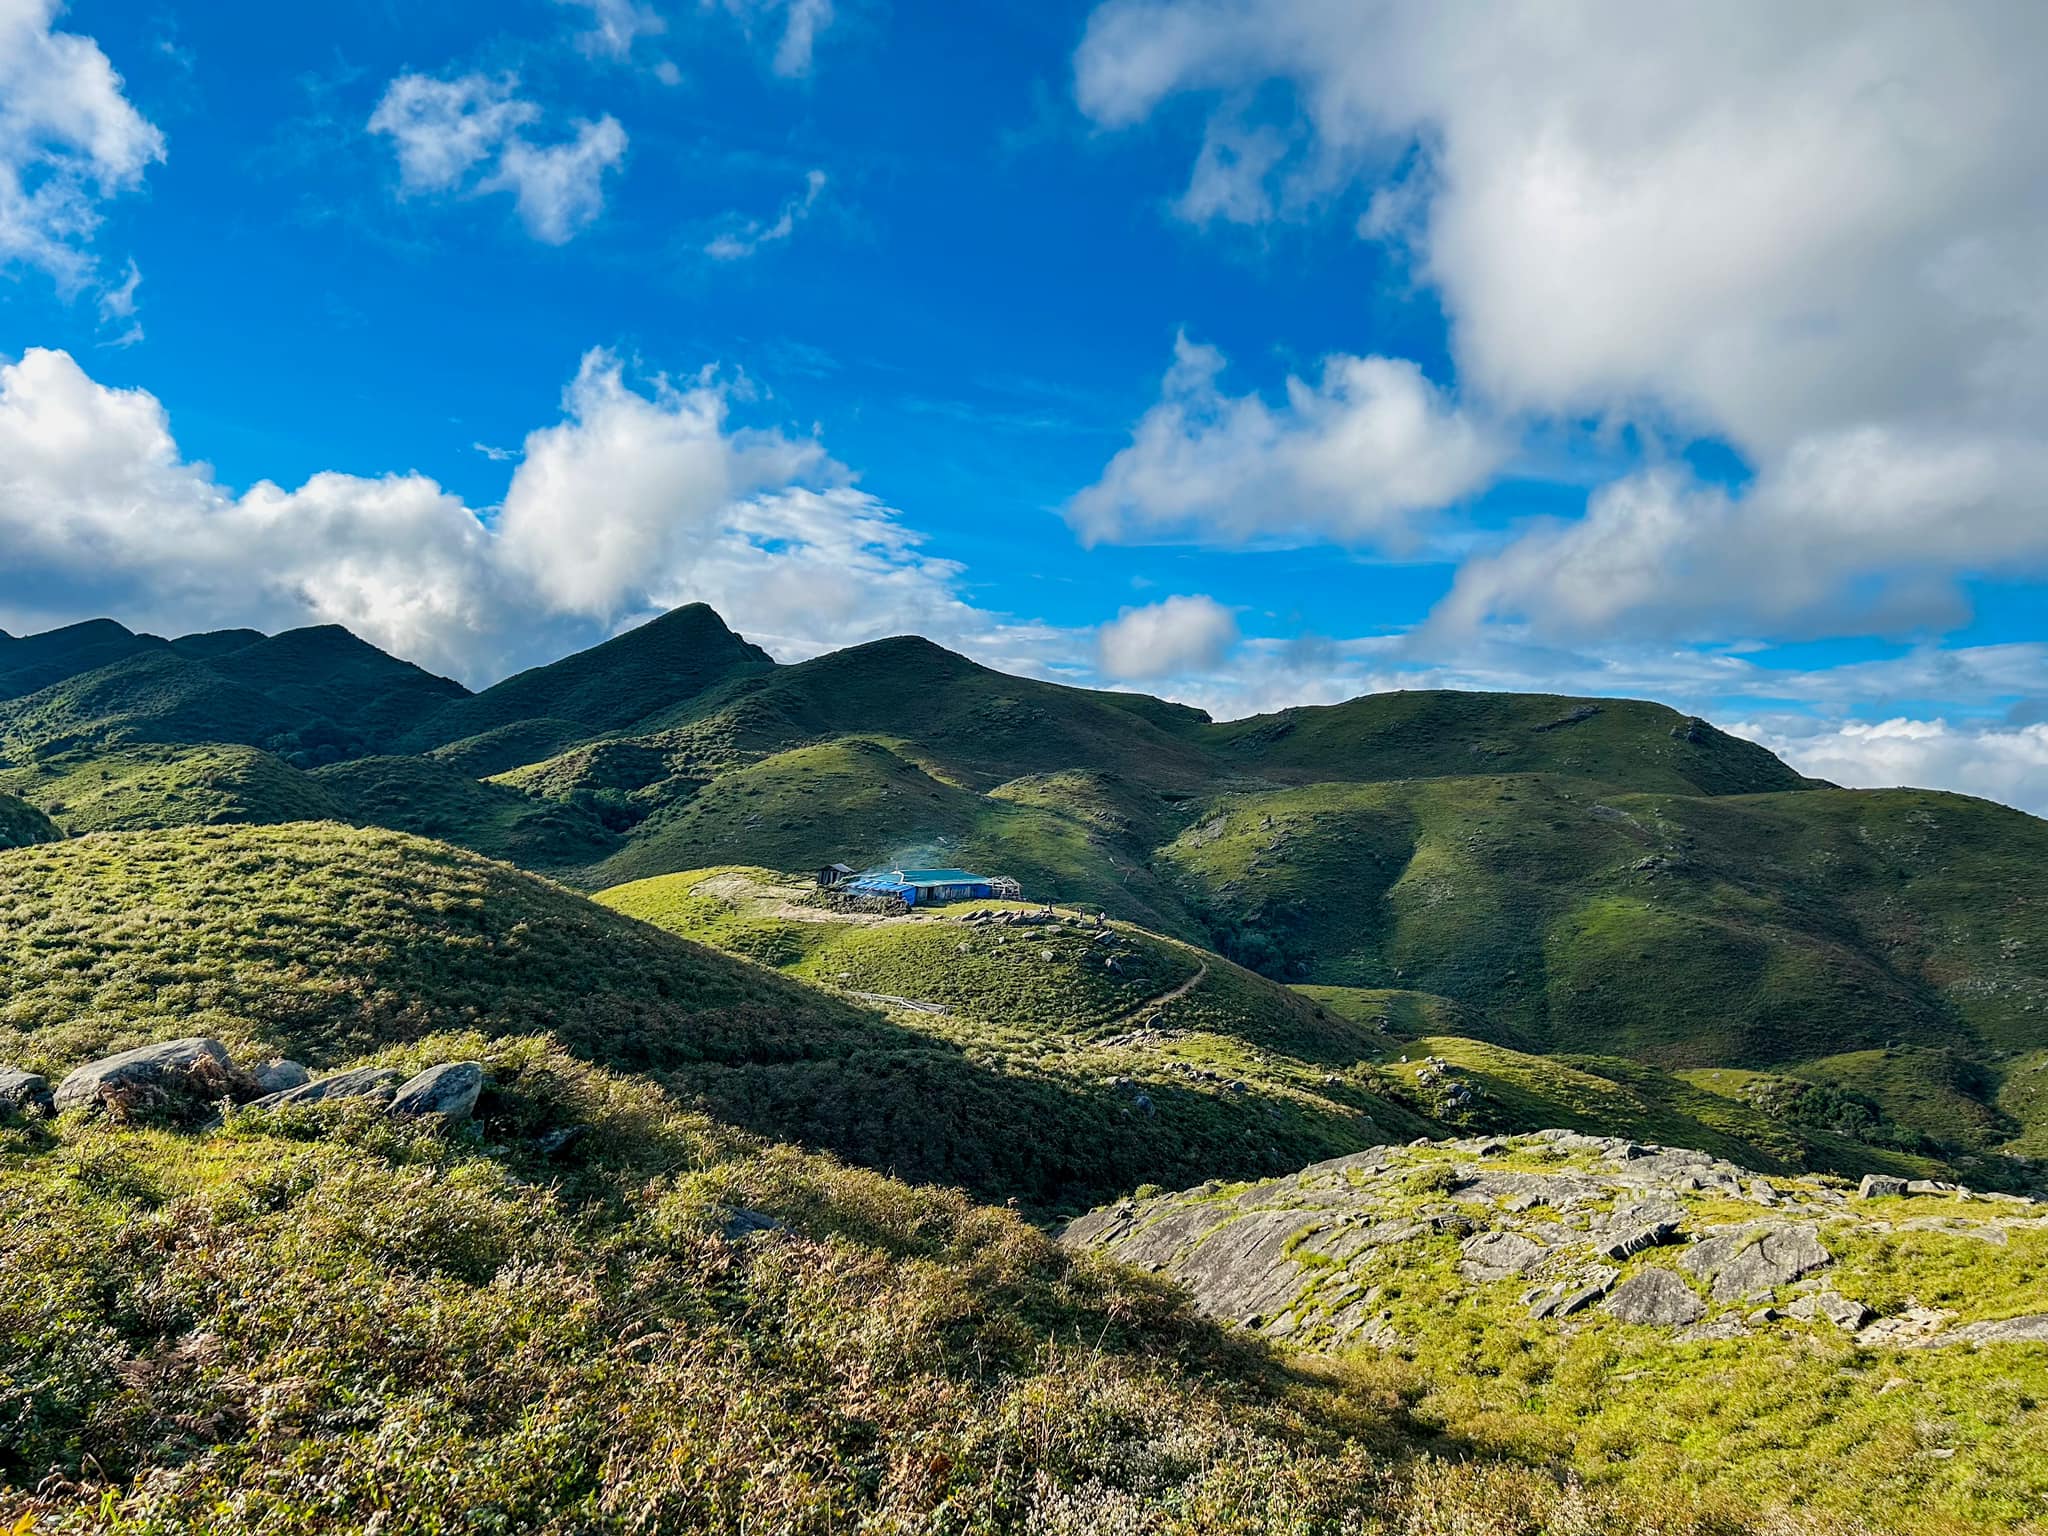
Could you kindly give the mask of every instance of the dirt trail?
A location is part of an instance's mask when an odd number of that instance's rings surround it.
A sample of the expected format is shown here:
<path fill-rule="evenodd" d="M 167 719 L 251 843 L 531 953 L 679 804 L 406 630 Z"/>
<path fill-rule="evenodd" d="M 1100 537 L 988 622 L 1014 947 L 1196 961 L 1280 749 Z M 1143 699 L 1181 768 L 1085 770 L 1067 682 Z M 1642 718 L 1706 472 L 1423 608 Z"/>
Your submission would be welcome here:
<path fill-rule="evenodd" d="M 1142 1016 L 1154 1015 L 1193 990 L 1207 977 L 1209 968 L 1206 960 L 1198 960 L 1198 967 L 1194 975 L 1166 992 L 1149 999 L 1094 1028 L 1099 1029 L 1112 1029 L 1139 1022 Z"/>

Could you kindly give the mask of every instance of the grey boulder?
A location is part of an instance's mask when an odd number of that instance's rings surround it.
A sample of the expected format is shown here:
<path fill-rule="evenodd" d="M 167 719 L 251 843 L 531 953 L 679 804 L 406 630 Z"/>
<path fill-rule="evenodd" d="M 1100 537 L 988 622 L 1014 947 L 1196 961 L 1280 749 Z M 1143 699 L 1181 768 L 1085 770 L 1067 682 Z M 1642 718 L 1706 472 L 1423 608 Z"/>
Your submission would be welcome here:
<path fill-rule="evenodd" d="M 1682 1327 L 1696 1322 L 1706 1314 L 1706 1306 L 1675 1272 L 1661 1268 L 1647 1268 L 1614 1289 L 1604 1304 L 1604 1310 L 1621 1321 L 1636 1324 L 1670 1327 Z"/>
<path fill-rule="evenodd" d="M 388 1108 L 388 1114 L 404 1116 L 438 1115 L 448 1120 L 463 1120 L 472 1113 L 479 1096 L 484 1076 L 482 1064 L 474 1060 L 444 1064 L 430 1068 L 404 1083 L 397 1091 Z"/>
<path fill-rule="evenodd" d="M 46 1079 L 41 1075 L 11 1068 L 0 1068 L 0 1111 L 48 1116 L 54 1113 L 53 1099 Z"/>
<path fill-rule="evenodd" d="M 134 1049 L 82 1065 L 63 1078 L 53 1097 L 56 1110 L 91 1108 L 127 1094 L 154 1094 L 197 1100 L 227 1096 L 238 1080 L 228 1051 L 219 1041 L 204 1037 L 189 1037 Z"/>
<path fill-rule="evenodd" d="M 1865 1174 L 1856 1193 L 1859 1200 L 1905 1196 L 1909 1191 L 1909 1181 L 1903 1178 L 1877 1174 Z"/>
<path fill-rule="evenodd" d="M 307 1068 L 295 1061 L 281 1058 L 276 1058 L 251 1071 L 250 1075 L 260 1094 L 267 1095 L 283 1092 L 306 1085 L 311 1081 L 311 1075 Z"/>
<path fill-rule="evenodd" d="M 387 1068 L 358 1068 L 271 1093 L 255 1101 L 251 1108 L 272 1108 L 290 1105 L 303 1105 L 361 1097 L 389 1097 L 404 1076 L 398 1070 Z"/>

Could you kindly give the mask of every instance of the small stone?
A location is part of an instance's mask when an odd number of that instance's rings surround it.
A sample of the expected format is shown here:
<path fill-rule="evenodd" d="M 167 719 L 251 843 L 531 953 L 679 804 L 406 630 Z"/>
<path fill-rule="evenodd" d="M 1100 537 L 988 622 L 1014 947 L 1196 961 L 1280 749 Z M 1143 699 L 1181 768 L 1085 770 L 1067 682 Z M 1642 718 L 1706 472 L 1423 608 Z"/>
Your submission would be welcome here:
<path fill-rule="evenodd" d="M 1909 1182 L 1902 1178 L 1877 1174 L 1865 1174 L 1859 1186 L 1856 1198 L 1863 1200 L 1904 1196 L 1909 1192 Z"/>
<path fill-rule="evenodd" d="M 484 1076 L 482 1064 L 473 1060 L 443 1064 L 427 1069 L 399 1087 L 386 1111 L 393 1116 L 439 1115 L 450 1121 L 465 1119 L 471 1114 L 480 1094 Z"/>
<path fill-rule="evenodd" d="M 253 1103 L 250 1108 L 268 1109 L 289 1105 L 297 1106 L 360 1097 L 390 1097 L 403 1076 L 396 1068 L 357 1068 L 264 1096 Z"/>
<path fill-rule="evenodd" d="M 784 1224 L 760 1211 L 749 1208 L 739 1208 L 730 1212 L 719 1233 L 727 1242 L 737 1242 L 757 1235 L 782 1229 Z"/>
<path fill-rule="evenodd" d="M 1847 1332 L 1856 1332 L 1874 1319 L 1874 1313 L 1864 1304 L 1831 1292 L 1817 1292 L 1799 1298 L 1787 1306 L 1786 1313 L 1790 1316 L 1809 1321 L 1826 1321 Z"/>
<path fill-rule="evenodd" d="M 1604 1310 L 1621 1321 L 1634 1324 L 1671 1327 L 1682 1327 L 1696 1322 L 1706 1314 L 1706 1306 L 1675 1272 L 1661 1268 L 1650 1268 L 1640 1272 L 1615 1289 L 1604 1304 Z"/>
<path fill-rule="evenodd" d="M 0 1111 L 47 1117 L 55 1113 L 53 1099 L 46 1078 L 38 1074 L 10 1068 L 0 1068 Z"/>

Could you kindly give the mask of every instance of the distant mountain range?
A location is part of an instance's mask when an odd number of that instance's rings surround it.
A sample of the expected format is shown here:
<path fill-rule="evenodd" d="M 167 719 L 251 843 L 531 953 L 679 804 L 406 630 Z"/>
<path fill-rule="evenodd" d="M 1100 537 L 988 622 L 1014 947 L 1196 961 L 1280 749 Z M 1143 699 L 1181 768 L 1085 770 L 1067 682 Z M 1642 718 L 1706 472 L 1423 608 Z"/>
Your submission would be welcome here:
<path fill-rule="evenodd" d="M 330 820 L 439 838 L 591 890 L 731 863 L 787 870 L 916 858 L 1016 875 L 1029 893 L 1085 903 L 1218 953 L 1368 1019 L 1415 1006 L 1456 1013 L 1456 1035 L 1527 1057 L 1601 1061 L 1691 1084 L 1686 1091 L 1887 1147 L 2048 1155 L 2048 823 L 1987 802 L 1923 790 L 1849 792 L 1805 779 L 1764 749 L 1655 703 L 1513 694 L 1400 692 L 1224 723 L 1168 701 L 1008 677 L 918 638 L 884 640 L 783 667 L 697 604 L 474 694 L 328 625 L 268 637 L 242 629 L 160 640 L 104 619 L 0 643 L 0 795 L 0 845 L 91 831 Z"/>

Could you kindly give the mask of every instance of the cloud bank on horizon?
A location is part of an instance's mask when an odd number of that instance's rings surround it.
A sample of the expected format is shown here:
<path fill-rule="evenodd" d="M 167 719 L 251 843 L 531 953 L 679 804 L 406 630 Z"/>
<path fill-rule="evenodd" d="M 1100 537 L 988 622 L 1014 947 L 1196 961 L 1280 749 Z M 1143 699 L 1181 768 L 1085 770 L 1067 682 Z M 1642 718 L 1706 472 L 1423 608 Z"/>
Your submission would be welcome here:
<path fill-rule="evenodd" d="M 1931 782 L 2048 812 L 2048 103 L 2030 62 L 2048 55 L 2048 13 L 2018 2 L 1939 8 L 1760 1 L 1649 18 L 1615 0 L 1500 9 L 1483 28 L 1442 7 L 1323 0 L 1106 0 L 990 50 L 1018 88 L 947 96 L 904 32 L 916 7 L 880 11 L 825 0 L 566 0 L 524 33 L 459 45 L 394 34 L 387 68 L 299 84 L 301 117 L 226 125 L 236 137 L 312 138 L 274 149 L 268 202 L 218 205 L 242 184 L 207 179 L 228 108 L 207 90 L 208 49 L 143 27 L 85 35 L 51 0 L 0 0 L 0 259 L 28 304 L 0 339 L 0 623 L 17 632 L 104 613 L 160 630 L 328 621 L 473 683 L 569 650 L 683 600 L 704 600 L 785 659 L 907 630 L 1009 669 L 1110 686 L 1147 686 L 1222 715 L 1382 688 L 1466 685 L 1652 695 L 1713 715 L 1804 768 L 1849 783 Z M 329 274 L 324 314 L 304 322 L 355 371 L 353 396 L 312 371 L 275 381 L 203 359 L 191 325 L 144 341 L 139 283 L 154 313 L 205 312 L 208 290 L 179 232 L 202 220 L 276 220 L 280 251 L 344 215 L 361 287 Z M 1018 356 L 1084 298 L 1043 268 L 1058 258 L 914 281 L 904 307 L 804 303 L 862 261 L 914 264 L 924 246 L 1097 240 L 1106 307 L 1076 320 L 1054 385 L 948 350 L 947 333 Z M 418 339 L 461 317 L 399 310 L 377 284 L 442 282 L 549 333 L 517 346 L 493 327 L 510 388 L 449 366 L 447 389 L 504 390 L 490 442 L 435 473 L 401 465 L 485 443 L 466 421 L 399 412 L 386 421 L 360 402 L 449 356 Z M 902 145 L 861 143 L 855 70 L 835 76 L 833 49 L 873 48 L 953 115 L 920 125 L 952 204 L 910 185 Z M 241 414 L 302 409 L 333 428 L 308 451 L 310 424 L 282 420 L 237 454 L 239 473 L 214 467 Z M 1091 178 L 1142 229 L 1121 238 L 1085 204 Z M 948 138 L 1008 146 L 959 167 Z"/>

